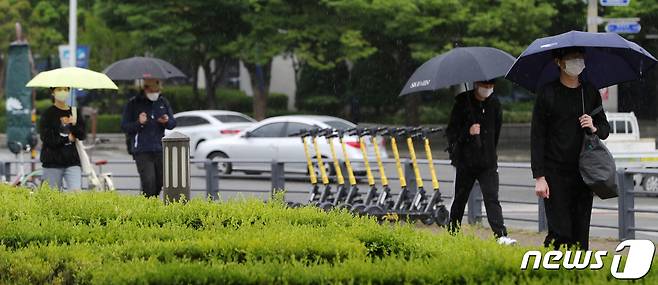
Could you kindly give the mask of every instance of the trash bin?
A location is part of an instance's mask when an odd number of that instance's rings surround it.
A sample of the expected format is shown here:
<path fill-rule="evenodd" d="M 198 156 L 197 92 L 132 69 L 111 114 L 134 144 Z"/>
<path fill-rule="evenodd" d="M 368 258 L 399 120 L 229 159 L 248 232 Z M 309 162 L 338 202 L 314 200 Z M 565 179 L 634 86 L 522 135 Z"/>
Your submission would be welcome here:
<path fill-rule="evenodd" d="M 178 201 L 182 196 L 186 200 L 190 200 L 190 156 L 189 152 L 190 138 L 178 132 L 173 132 L 162 138 L 163 150 L 164 173 L 163 190 L 165 202 Z"/>

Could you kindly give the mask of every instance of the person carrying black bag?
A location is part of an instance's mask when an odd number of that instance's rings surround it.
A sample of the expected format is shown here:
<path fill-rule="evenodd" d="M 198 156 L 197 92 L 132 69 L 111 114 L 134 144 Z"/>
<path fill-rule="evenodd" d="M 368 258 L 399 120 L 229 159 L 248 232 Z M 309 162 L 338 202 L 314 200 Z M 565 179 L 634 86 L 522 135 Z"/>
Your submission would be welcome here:
<path fill-rule="evenodd" d="M 593 194 L 584 182 L 579 169 L 579 159 L 586 129 L 603 140 L 608 137 L 610 128 L 604 112 L 598 112 L 593 117 L 588 114 L 602 105 L 600 94 L 596 88 L 580 80 L 579 76 L 585 68 L 584 59 L 584 49 L 576 47 L 554 50 L 555 63 L 560 67 L 560 79 L 547 84 L 539 89 L 533 111 L 531 131 L 531 158 L 532 174 L 536 181 L 535 190 L 537 197 L 544 198 L 548 227 L 548 232 L 543 246 L 558 249 L 562 246 L 571 247 L 579 247 L 584 250 L 589 249 L 589 231 L 593 198 Z"/>
<path fill-rule="evenodd" d="M 169 103 L 164 97 L 160 95 L 161 88 L 159 79 L 148 78 L 143 80 L 143 90 L 135 97 L 128 101 L 122 116 L 121 127 L 123 132 L 127 134 L 130 138 L 129 152 L 133 155 L 140 178 L 141 187 L 143 194 L 147 197 L 156 197 L 160 194 L 163 184 L 163 151 L 161 141 L 164 136 L 165 129 L 172 130 L 176 125 L 176 121 L 173 115 L 173 111 Z"/>
<path fill-rule="evenodd" d="M 454 233 L 459 231 L 465 208 L 469 196 L 476 179 L 480 182 L 488 221 L 499 244 L 512 245 L 517 241 L 508 237 L 498 196 L 499 188 L 499 181 L 496 150 L 502 124 L 502 112 L 500 103 L 496 96 L 492 96 L 495 81 L 474 82 L 474 90 L 466 91 L 456 96 L 446 134 L 448 139 L 451 164 L 456 167 L 455 194 L 450 212 L 450 219 L 449 232 Z"/>

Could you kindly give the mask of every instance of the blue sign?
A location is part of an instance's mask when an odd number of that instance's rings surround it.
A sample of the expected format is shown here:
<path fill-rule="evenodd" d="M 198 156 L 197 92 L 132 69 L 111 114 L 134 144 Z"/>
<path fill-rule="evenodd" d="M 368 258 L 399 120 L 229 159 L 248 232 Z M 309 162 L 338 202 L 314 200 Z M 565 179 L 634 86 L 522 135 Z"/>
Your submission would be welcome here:
<path fill-rule="evenodd" d="M 89 55 L 90 49 L 88 45 L 78 45 L 76 53 L 76 66 L 82 68 L 89 68 Z M 68 45 L 59 45 L 60 61 L 60 65 L 63 67 L 68 66 L 69 59 L 70 53 L 70 49 Z M 75 97 L 85 97 L 88 93 L 84 90 L 74 90 L 76 95 Z"/>
<path fill-rule="evenodd" d="M 601 0 L 599 1 L 602 6 L 625 6 L 629 5 L 630 1 L 631 0 Z"/>
<path fill-rule="evenodd" d="M 84 68 L 88 68 L 89 66 L 89 46 L 85 45 L 78 45 L 77 48 L 77 53 L 76 66 L 79 67 Z M 68 63 L 70 51 L 67 45 L 64 45 L 62 50 L 61 51 L 61 61 L 64 62 Z M 62 64 L 63 67 L 66 64 Z"/>
<path fill-rule="evenodd" d="M 619 33 L 619 34 L 624 33 L 639 33 L 641 29 L 641 25 L 639 23 L 635 22 L 616 22 L 611 23 L 608 23 L 605 28 L 606 32 Z"/>

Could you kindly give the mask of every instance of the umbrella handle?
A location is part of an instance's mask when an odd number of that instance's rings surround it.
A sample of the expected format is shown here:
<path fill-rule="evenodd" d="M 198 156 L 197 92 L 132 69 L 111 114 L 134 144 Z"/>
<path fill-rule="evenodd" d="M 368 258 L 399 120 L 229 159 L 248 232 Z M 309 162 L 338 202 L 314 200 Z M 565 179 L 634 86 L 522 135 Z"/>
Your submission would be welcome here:
<path fill-rule="evenodd" d="M 73 122 L 73 125 L 76 125 L 77 121 L 77 108 L 73 107 L 71 107 L 71 111 L 72 115 L 71 117 Z"/>
<path fill-rule="evenodd" d="M 73 124 L 74 126 L 77 122 L 77 108 L 74 107 L 75 99 L 75 90 L 74 88 L 70 88 L 70 96 L 69 94 L 70 103 L 69 105 L 71 109 L 71 118 L 74 123 Z"/>

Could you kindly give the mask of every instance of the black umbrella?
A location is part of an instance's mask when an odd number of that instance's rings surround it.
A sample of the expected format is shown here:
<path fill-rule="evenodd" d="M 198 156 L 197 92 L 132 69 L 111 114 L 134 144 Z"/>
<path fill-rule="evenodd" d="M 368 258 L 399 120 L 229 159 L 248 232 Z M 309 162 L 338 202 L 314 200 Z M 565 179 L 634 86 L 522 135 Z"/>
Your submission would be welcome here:
<path fill-rule="evenodd" d="M 426 62 L 417 69 L 409 79 L 400 94 L 400 96 L 416 92 L 425 91 L 431 91 L 454 85 L 468 82 L 485 81 L 504 76 L 515 61 L 514 57 L 503 51 L 495 48 L 487 47 L 462 47 L 457 48 L 433 58 Z"/>
<path fill-rule="evenodd" d="M 131 80 L 147 78 L 167 79 L 174 78 L 185 78 L 186 76 L 177 68 L 168 62 L 161 59 L 149 57 L 132 57 L 115 62 L 106 68 L 103 72 L 104 73 L 113 80 Z"/>
<path fill-rule="evenodd" d="M 506 78 L 534 92 L 540 87 L 547 83 L 558 79 L 560 72 L 554 61 L 553 50 L 568 47 L 581 47 L 585 50 L 584 58 L 586 67 L 581 77 L 597 88 L 601 88 L 628 81 L 636 80 L 642 77 L 644 73 L 655 65 L 657 61 L 650 53 L 635 43 L 627 40 L 615 33 L 592 33 L 572 31 L 554 36 L 537 39 L 522 53 L 507 74 Z"/>

